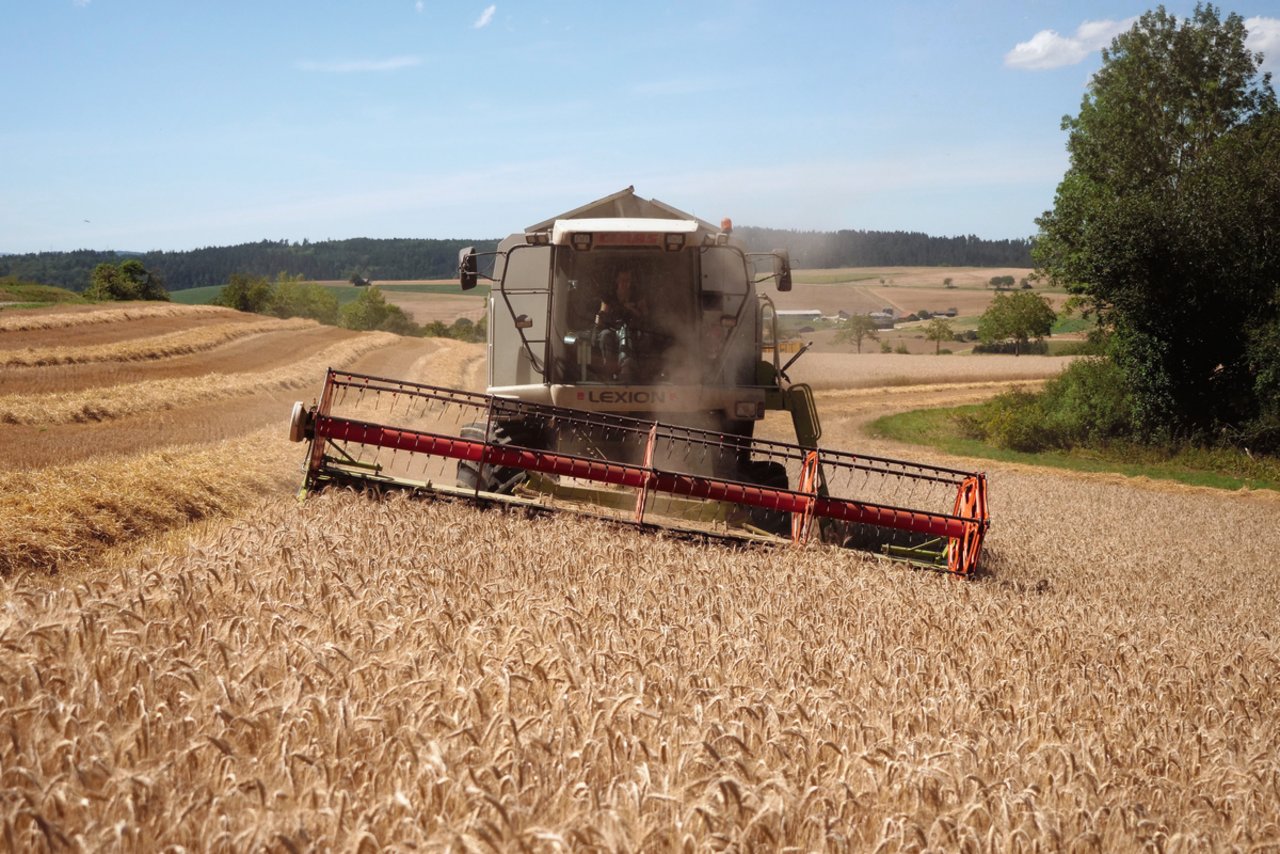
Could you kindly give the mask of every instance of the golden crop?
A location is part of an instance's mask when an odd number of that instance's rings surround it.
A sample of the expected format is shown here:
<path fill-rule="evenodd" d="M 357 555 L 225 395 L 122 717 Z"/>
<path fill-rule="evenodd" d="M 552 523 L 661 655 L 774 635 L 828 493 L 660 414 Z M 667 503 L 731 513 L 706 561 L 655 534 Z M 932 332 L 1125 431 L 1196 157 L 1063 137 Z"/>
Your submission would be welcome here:
<path fill-rule="evenodd" d="M 1270 565 L 1280 551 L 1280 501 L 1270 494 L 1226 493 L 1002 465 L 990 471 L 993 524 L 983 573 L 970 583 L 831 548 L 728 548 L 586 520 L 337 491 L 294 503 L 288 473 L 301 447 L 257 433 L 206 448 L 181 448 L 0 476 L 0 539 L 27 544 L 2 553 L 14 574 L 0 577 L 0 846 L 11 849 L 539 850 L 1269 850 L 1280 845 L 1280 581 Z M 456 384 L 475 380 L 478 348 L 436 341 L 395 358 L 418 379 Z M 840 408 L 831 434 L 852 440 L 860 394 L 830 393 Z M 357 366 L 399 350 L 403 342 L 358 357 Z"/>

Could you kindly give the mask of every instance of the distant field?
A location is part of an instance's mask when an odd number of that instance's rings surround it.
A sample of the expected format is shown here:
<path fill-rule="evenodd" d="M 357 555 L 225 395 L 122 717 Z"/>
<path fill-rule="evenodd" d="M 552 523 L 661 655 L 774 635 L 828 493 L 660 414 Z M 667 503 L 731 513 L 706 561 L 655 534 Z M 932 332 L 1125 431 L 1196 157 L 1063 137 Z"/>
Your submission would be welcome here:
<path fill-rule="evenodd" d="M 989 280 L 996 276 L 1013 276 L 1016 282 L 1033 274 L 1032 268 L 902 266 L 904 267 L 865 267 L 796 269 L 792 272 L 794 284 L 839 285 L 872 282 L 889 287 L 944 287 L 945 280 L 950 278 L 956 289 L 987 289 Z"/>
<path fill-rule="evenodd" d="M 901 267 L 897 268 L 848 268 L 836 270 L 796 270 L 793 275 L 793 291 L 782 293 L 765 286 L 765 290 L 781 309 L 793 310 L 816 309 L 830 315 L 842 310 L 852 313 L 865 313 L 892 307 L 900 316 L 915 313 L 922 309 L 937 313 L 954 307 L 960 315 L 981 315 L 996 294 L 988 284 L 992 277 L 1012 275 L 1017 282 L 1033 273 L 1030 268 L 983 268 Z M 1056 307 L 1063 301 L 1065 295 L 1040 288 L 1036 291 L 1046 294 Z M 946 279 L 951 279 L 952 288 L 945 287 Z"/>
<path fill-rule="evenodd" d="M 201 305 L 208 304 L 222 291 L 222 286 L 206 286 L 202 287 L 171 291 L 170 296 L 172 302 L 188 305 Z"/>
<path fill-rule="evenodd" d="M 857 314 L 891 308 L 903 316 L 926 309 L 938 313 L 954 307 L 962 319 L 980 316 L 996 294 L 987 284 L 992 277 L 1009 275 L 1018 281 L 1033 274 L 1029 268 L 919 267 L 884 267 L 880 268 L 803 269 L 794 271 L 794 290 L 783 294 L 767 286 L 763 289 L 781 309 L 816 309 L 830 315 L 842 310 Z M 454 280 L 375 282 L 393 304 L 400 306 L 420 324 L 436 320 L 449 323 L 461 316 L 476 320 L 484 315 L 489 286 L 481 285 L 464 295 Z M 185 304 L 207 304 L 220 292 L 220 285 L 171 292 L 172 300 Z M 363 289 L 341 281 L 322 281 L 344 305 L 358 298 Z M 1059 309 L 1065 297 L 1062 293 L 1041 291 Z M 922 345 L 906 344 L 915 353 L 933 349 Z M 944 287 L 944 280 L 951 279 L 953 288 Z M 887 336 L 891 339 L 913 336 Z"/>

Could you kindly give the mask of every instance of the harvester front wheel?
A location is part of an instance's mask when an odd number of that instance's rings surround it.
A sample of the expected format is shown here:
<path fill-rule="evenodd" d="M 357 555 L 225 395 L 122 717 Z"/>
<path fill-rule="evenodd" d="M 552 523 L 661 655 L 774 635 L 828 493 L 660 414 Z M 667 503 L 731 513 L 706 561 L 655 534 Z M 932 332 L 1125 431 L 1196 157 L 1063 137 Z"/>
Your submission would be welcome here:
<path fill-rule="evenodd" d="M 459 486 L 468 489 L 500 494 L 512 494 L 518 486 L 527 479 L 528 473 L 522 469 L 511 467 L 497 467 L 464 460 L 460 460 L 457 465 L 457 481 Z M 481 422 L 464 426 L 460 432 L 462 438 L 472 441 L 487 441 L 492 444 L 505 445 L 512 443 L 510 432 L 503 424 L 494 424 L 486 435 L 486 424 Z"/>
<path fill-rule="evenodd" d="M 783 489 L 790 489 L 786 467 L 779 462 L 766 460 L 749 460 L 741 464 L 742 481 L 765 487 Z M 779 536 L 790 536 L 791 516 L 789 512 L 773 510 L 752 506 L 748 512 L 748 522 L 752 526 Z"/>

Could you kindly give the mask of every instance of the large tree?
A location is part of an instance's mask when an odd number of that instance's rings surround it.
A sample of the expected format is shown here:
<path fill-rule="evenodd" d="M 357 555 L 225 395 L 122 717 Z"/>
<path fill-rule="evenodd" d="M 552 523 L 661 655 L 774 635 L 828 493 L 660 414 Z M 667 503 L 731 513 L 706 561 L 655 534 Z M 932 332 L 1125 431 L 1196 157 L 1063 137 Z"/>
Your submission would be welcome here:
<path fill-rule="evenodd" d="M 878 335 L 876 323 L 868 314 L 853 314 L 845 322 L 836 334 L 835 341 L 842 344 L 853 343 L 857 349 L 860 354 L 864 339 L 878 340 Z"/>
<path fill-rule="evenodd" d="M 90 284 L 84 294 L 87 299 L 96 300 L 147 300 L 166 301 L 170 300 L 163 278 L 157 273 L 148 270 L 137 259 L 129 259 L 117 265 L 105 262 L 98 264 L 90 274 Z"/>
<path fill-rule="evenodd" d="M 939 355 L 941 343 L 952 341 L 954 337 L 954 332 L 950 322 L 942 317 L 933 317 L 925 327 L 925 339 L 935 342 L 935 355 Z"/>
<path fill-rule="evenodd" d="M 1016 355 L 1020 355 L 1021 350 L 1032 339 L 1039 340 L 1050 333 L 1057 316 L 1047 298 L 1030 291 L 1022 291 L 1008 294 L 998 294 L 979 319 L 978 334 L 985 343 L 1004 341 L 1014 341 Z"/>
<path fill-rule="evenodd" d="M 1267 376 L 1268 340 L 1254 333 L 1275 321 L 1274 285 L 1280 276 L 1280 125 L 1270 75 L 1260 74 L 1261 56 L 1245 49 L 1246 28 L 1239 14 L 1222 15 L 1213 5 L 1197 5 L 1191 18 L 1180 20 L 1162 7 L 1145 14 L 1102 53 L 1103 64 L 1089 86 L 1078 116 L 1064 118 L 1071 164 L 1057 190 L 1054 207 L 1037 221 L 1041 230 L 1034 252 L 1037 265 L 1050 279 L 1080 296 L 1111 334 L 1111 351 L 1133 393 L 1136 421 L 1148 431 L 1166 435 L 1201 435 L 1259 417 L 1266 409 L 1260 396 Z"/>

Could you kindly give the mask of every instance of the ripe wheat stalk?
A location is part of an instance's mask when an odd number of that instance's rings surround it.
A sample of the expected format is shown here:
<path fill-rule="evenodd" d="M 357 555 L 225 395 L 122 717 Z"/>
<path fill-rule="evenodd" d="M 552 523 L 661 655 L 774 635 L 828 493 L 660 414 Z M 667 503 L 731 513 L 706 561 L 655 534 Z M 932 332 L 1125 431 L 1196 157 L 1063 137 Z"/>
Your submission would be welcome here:
<path fill-rule="evenodd" d="M 1280 784 L 1280 643 L 1269 622 L 1280 581 L 1250 564 L 1278 545 L 1269 505 L 1231 501 L 1240 535 L 1168 531 L 1164 513 L 1205 511 L 1222 500 L 1193 494 L 1137 496 L 1115 484 L 1088 485 L 1078 496 L 1044 495 L 1040 478 L 1008 476 L 999 516 L 1016 531 L 999 545 L 992 576 L 967 584 L 825 549 L 744 550 L 648 535 L 583 519 L 534 517 L 458 504 L 330 493 L 306 502 L 263 504 L 233 525 L 197 531 L 186 546 L 138 553 L 86 587 L 10 587 L 0 618 L 0 764 L 9 796 L 0 800 L 0 832 L 9 847 L 228 848 L 493 847 L 642 849 L 1071 850 L 1263 848 L 1277 837 L 1276 785 Z M 1099 532 L 1073 549 L 1035 514 L 1074 506 Z M 1179 550 L 1195 541 L 1217 561 L 1215 572 L 1171 573 L 1156 538 Z"/>

